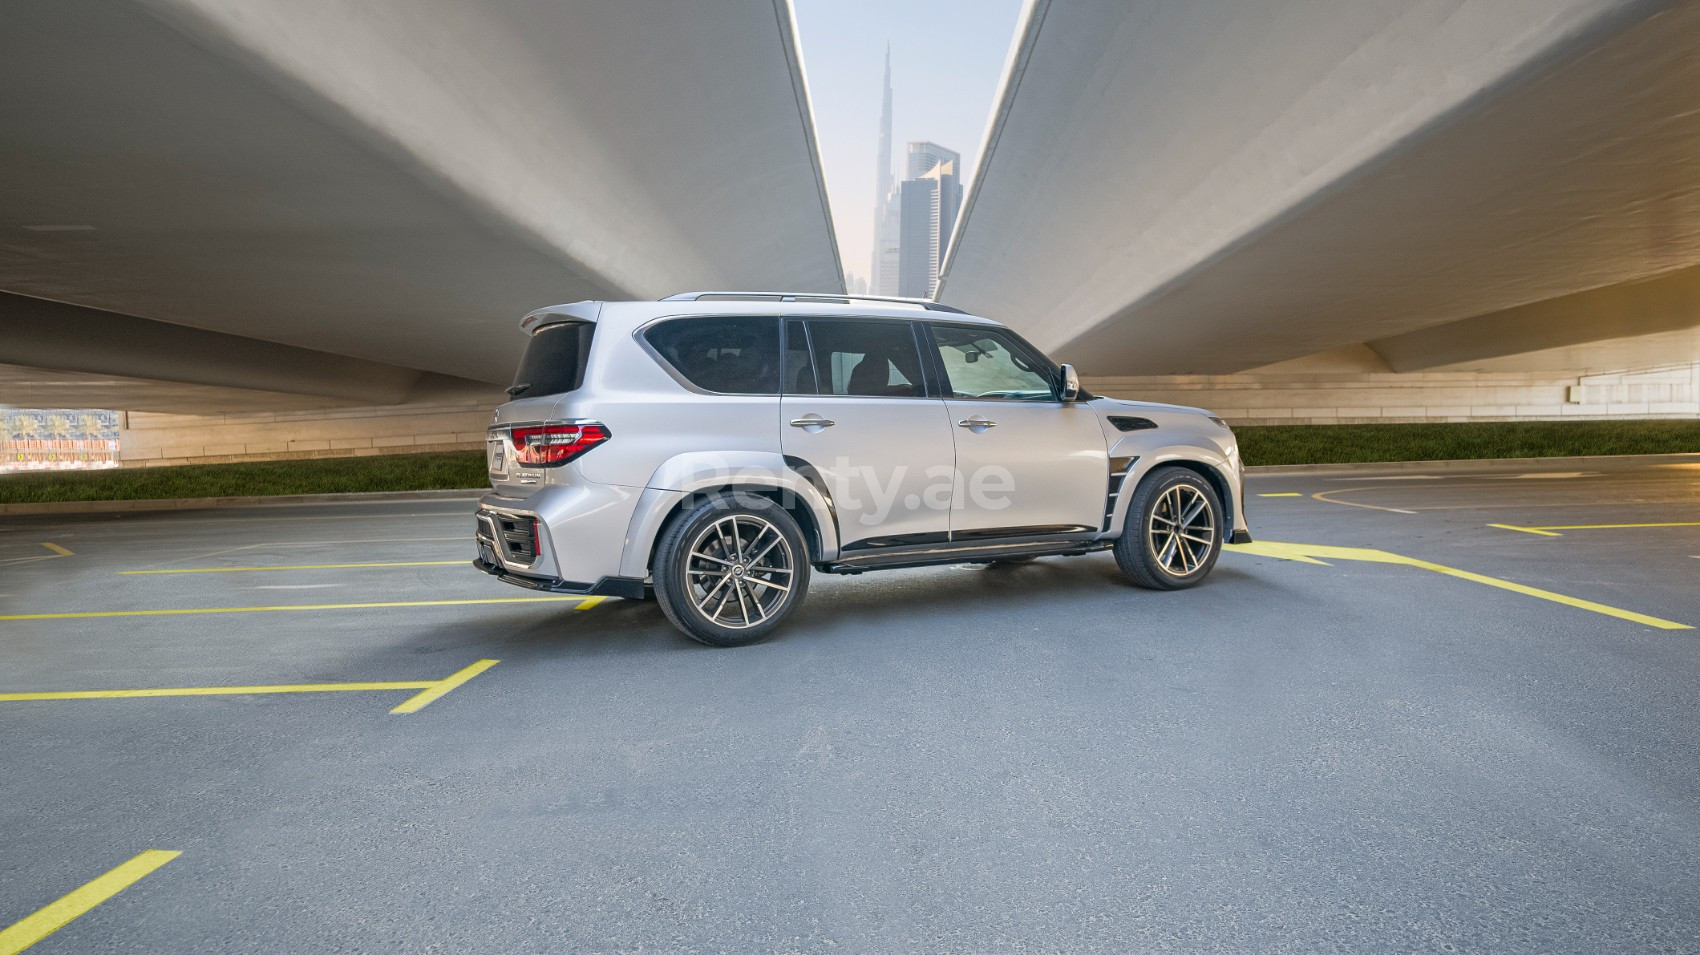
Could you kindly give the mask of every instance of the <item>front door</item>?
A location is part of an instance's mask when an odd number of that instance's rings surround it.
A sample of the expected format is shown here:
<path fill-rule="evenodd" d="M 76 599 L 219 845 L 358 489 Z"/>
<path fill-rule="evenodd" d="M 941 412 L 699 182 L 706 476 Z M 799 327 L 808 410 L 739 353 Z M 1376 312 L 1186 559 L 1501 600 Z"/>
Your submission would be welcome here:
<path fill-rule="evenodd" d="M 936 324 L 930 329 L 944 375 L 946 402 L 960 476 L 952 511 L 952 540 L 1097 531 L 1103 522 L 1109 475 L 1107 444 L 1097 413 L 1083 403 L 1058 401 L 1052 366 L 1016 336 L 996 327 Z"/>
<path fill-rule="evenodd" d="M 786 321 L 786 394 L 781 400 L 781 442 L 784 454 L 813 469 L 826 486 L 838 521 L 842 549 L 847 555 L 872 547 L 944 542 L 947 538 L 953 489 L 951 425 L 943 399 L 926 397 L 915 327 L 904 320 L 795 319 Z"/>

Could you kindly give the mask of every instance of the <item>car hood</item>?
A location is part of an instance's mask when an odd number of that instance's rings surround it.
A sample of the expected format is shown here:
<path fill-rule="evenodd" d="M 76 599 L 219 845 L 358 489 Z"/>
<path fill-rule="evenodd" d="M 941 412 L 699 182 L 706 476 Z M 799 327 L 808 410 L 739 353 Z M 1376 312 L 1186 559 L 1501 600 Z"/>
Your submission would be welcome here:
<path fill-rule="evenodd" d="M 1154 412 L 1159 413 L 1194 414 L 1207 416 L 1211 414 L 1208 410 L 1196 407 L 1160 403 L 1098 397 L 1091 401 L 1091 406 L 1102 414 L 1138 414 Z"/>

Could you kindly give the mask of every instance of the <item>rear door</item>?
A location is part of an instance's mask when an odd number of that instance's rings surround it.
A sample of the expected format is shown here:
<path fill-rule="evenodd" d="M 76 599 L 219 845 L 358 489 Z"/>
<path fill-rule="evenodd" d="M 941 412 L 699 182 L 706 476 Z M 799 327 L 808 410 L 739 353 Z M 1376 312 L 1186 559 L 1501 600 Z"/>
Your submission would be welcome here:
<path fill-rule="evenodd" d="M 941 372 L 960 478 L 952 511 L 952 540 L 1097 531 L 1103 522 L 1109 478 L 1107 444 L 1096 412 L 1085 403 L 1058 401 L 1055 368 L 1038 352 L 1009 331 L 993 326 L 935 323 L 928 327 Z"/>
<path fill-rule="evenodd" d="M 948 538 L 954 456 L 950 423 L 943 400 L 927 395 L 916 326 L 908 321 L 885 319 L 791 319 L 786 322 L 786 356 L 781 405 L 781 441 L 784 453 L 819 476 L 828 489 L 838 521 L 842 548 L 847 554 L 874 547 L 943 542 Z"/>

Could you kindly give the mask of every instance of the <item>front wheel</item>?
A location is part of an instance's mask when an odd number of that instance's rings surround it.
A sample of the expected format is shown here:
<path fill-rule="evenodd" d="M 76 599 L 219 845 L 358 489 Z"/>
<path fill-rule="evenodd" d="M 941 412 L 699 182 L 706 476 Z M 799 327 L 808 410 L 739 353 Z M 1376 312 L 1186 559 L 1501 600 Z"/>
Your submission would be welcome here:
<path fill-rule="evenodd" d="M 678 519 L 659 543 L 653 573 L 656 598 L 668 620 L 690 637 L 710 646 L 731 647 L 753 644 L 767 638 L 800 605 L 809 580 L 808 551 L 800 528 L 790 514 L 773 502 L 757 495 L 736 493 L 715 496 Z"/>
<path fill-rule="evenodd" d="M 1124 530 L 1113 549 L 1119 567 L 1136 585 L 1150 589 L 1171 590 L 1194 586 L 1207 576 L 1220 554 L 1224 531 L 1221 502 L 1213 487 L 1198 474 L 1182 467 L 1158 468 L 1143 480 L 1132 498 Z"/>

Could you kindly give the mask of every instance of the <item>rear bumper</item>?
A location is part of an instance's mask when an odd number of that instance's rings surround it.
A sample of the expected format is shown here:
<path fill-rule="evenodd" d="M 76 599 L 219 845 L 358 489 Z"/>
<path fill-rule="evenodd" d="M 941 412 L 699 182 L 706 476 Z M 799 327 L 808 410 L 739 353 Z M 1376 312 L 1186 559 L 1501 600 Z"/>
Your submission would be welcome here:
<path fill-rule="evenodd" d="M 581 582 L 550 578 L 533 577 L 510 572 L 485 559 L 481 553 L 472 563 L 475 568 L 504 582 L 529 589 L 552 593 L 588 596 L 608 596 L 632 599 L 646 599 L 647 587 L 644 579 L 605 576 L 594 582 Z"/>

